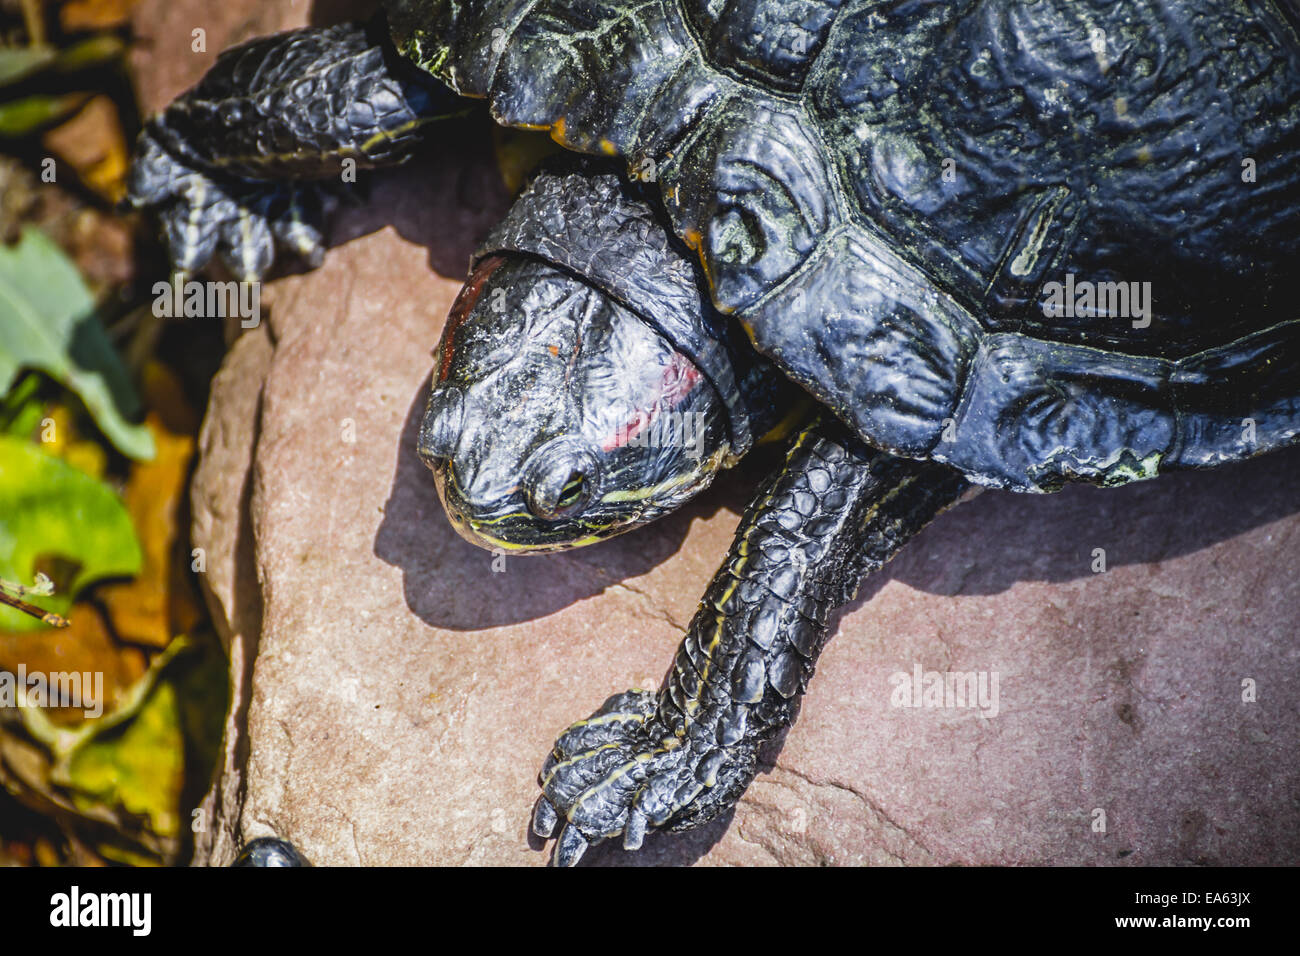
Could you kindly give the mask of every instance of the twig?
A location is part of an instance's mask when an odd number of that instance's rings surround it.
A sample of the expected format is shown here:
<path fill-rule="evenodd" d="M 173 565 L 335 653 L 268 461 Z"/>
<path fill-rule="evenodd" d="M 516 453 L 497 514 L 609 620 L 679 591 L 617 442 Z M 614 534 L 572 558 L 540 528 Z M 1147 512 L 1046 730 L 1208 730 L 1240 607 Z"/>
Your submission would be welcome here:
<path fill-rule="evenodd" d="M 5 604 L 55 627 L 64 628 L 68 627 L 71 622 L 56 613 L 46 611 L 10 595 L 4 591 L 0 589 L 0 604 Z"/>
<path fill-rule="evenodd" d="M 22 596 L 29 594 L 47 596 L 53 593 L 53 584 L 45 574 L 38 573 L 33 587 L 29 588 L 0 578 L 0 603 L 7 605 L 56 627 L 68 627 L 70 622 L 58 614 L 47 611 L 21 600 Z"/>

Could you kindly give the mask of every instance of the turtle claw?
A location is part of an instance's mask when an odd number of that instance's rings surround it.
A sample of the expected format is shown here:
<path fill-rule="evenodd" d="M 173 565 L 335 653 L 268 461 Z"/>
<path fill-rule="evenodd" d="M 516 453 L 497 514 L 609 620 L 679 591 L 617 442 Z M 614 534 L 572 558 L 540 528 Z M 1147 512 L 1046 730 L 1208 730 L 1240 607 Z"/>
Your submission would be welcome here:
<path fill-rule="evenodd" d="M 568 825 L 561 831 L 555 852 L 552 859 L 552 864 L 557 867 L 567 868 L 575 866 L 587 850 L 589 842 L 575 825 Z"/>
<path fill-rule="evenodd" d="M 721 747 L 703 724 L 688 724 L 680 734 L 658 719 L 656 694 L 634 690 L 611 697 L 587 719 L 574 724 L 559 737 L 538 778 L 543 793 L 534 808 L 532 829 L 541 838 L 551 838 L 562 823 L 553 859 L 558 866 L 575 864 L 589 845 L 621 836 L 625 850 L 638 850 L 652 829 L 685 829 L 704 822 L 731 806 L 754 774 L 754 748 L 746 743 Z"/>
<path fill-rule="evenodd" d="M 535 805 L 532 820 L 532 830 L 539 837 L 546 839 L 554 835 L 558 822 L 558 816 L 554 808 L 544 796 L 540 796 Z"/>
<path fill-rule="evenodd" d="M 333 198 L 311 186 L 262 183 L 218 176 L 190 167 L 165 149 L 147 129 L 141 134 L 128 185 L 127 208 L 152 211 L 158 218 L 173 266 L 184 274 L 195 274 L 218 255 L 235 277 L 247 281 L 260 280 L 273 265 L 277 247 L 289 250 L 314 268 L 324 256 L 323 224 Z"/>
<path fill-rule="evenodd" d="M 648 817 L 635 804 L 629 813 L 626 827 L 624 831 L 623 848 L 628 851 L 634 851 L 641 848 L 648 828 Z"/>

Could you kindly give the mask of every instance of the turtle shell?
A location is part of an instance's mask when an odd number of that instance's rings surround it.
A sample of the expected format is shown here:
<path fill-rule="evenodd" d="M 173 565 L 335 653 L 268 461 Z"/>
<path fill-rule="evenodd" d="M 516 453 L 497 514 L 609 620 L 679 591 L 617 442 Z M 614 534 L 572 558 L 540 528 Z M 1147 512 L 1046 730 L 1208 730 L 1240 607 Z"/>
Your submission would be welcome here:
<path fill-rule="evenodd" d="M 543 128 L 572 150 L 625 157 L 632 176 L 656 181 L 675 230 L 700 256 L 716 306 L 741 320 L 757 348 L 877 446 L 900 455 L 945 461 L 984 485 L 1046 491 L 1074 479 L 1110 484 L 1247 457 L 1300 439 L 1300 107 L 1300 13 L 1292 0 L 649 0 L 392 0 L 388 15 L 400 50 L 462 94 L 488 98 L 495 118 L 510 126 Z"/>

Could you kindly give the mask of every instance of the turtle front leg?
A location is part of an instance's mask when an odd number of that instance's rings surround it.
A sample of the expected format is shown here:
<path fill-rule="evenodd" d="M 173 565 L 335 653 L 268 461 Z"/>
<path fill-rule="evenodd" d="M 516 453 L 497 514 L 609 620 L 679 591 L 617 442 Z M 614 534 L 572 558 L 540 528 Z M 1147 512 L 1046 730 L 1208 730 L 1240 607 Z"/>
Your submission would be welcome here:
<path fill-rule="evenodd" d="M 714 577 L 659 693 L 633 690 L 611 698 L 590 717 L 573 725 L 559 738 L 538 779 L 543 792 L 534 810 L 533 829 L 541 837 L 559 836 L 553 863 L 574 865 L 589 844 L 622 835 L 625 848 L 638 849 L 648 829 L 683 830 L 705 823 L 733 806 L 756 774 L 759 746 L 792 722 L 826 638 L 829 613 L 854 595 L 864 573 L 881 567 L 917 532 L 957 500 L 970 485 L 956 471 L 935 463 L 904 460 L 868 448 L 828 415 L 810 424 L 795 440 L 782 467 L 766 481 L 744 515 L 725 563 Z"/>
<path fill-rule="evenodd" d="M 331 198 L 320 187 L 331 180 L 348 183 L 356 170 L 399 163 L 412 155 L 427 124 L 465 112 L 464 102 L 431 77 L 418 71 L 392 50 L 383 21 L 302 29 L 260 38 L 224 52 L 202 80 L 147 123 L 140 135 L 128 184 L 128 206 L 153 211 L 159 218 L 174 266 L 193 274 L 218 253 L 239 279 L 258 279 L 271 267 L 277 247 L 286 248 L 316 266 L 323 254 L 322 233 Z"/>

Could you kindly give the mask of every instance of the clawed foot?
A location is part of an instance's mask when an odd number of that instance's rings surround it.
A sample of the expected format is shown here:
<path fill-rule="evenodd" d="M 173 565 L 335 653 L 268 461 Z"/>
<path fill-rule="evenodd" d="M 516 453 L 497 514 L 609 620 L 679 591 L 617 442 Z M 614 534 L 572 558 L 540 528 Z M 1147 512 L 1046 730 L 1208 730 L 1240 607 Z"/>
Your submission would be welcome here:
<path fill-rule="evenodd" d="M 127 204 L 134 209 L 151 210 L 159 219 L 174 268 L 189 275 L 197 272 L 218 254 L 238 279 L 259 280 L 273 264 L 277 246 L 293 252 L 314 268 L 324 256 L 323 227 L 331 198 L 312 186 L 253 182 L 232 178 L 219 178 L 190 167 L 170 154 L 147 129 L 140 138 L 128 186 Z"/>
<path fill-rule="evenodd" d="M 574 724 L 558 740 L 538 779 L 543 792 L 535 807 L 531 827 L 543 839 L 559 834 L 552 862 L 559 866 L 574 866 L 590 844 L 622 835 L 625 850 L 638 849 L 650 828 L 686 829 L 705 822 L 732 806 L 755 774 L 755 749 L 742 742 L 728 746 L 719 745 L 711 730 L 698 723 L 688 725 L 683 733 L 676 733 L 657 718 L 657 694 L 635 690 L 611 697 L 589 718 Z"/>

